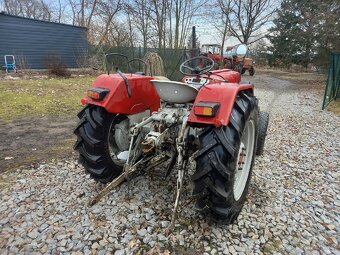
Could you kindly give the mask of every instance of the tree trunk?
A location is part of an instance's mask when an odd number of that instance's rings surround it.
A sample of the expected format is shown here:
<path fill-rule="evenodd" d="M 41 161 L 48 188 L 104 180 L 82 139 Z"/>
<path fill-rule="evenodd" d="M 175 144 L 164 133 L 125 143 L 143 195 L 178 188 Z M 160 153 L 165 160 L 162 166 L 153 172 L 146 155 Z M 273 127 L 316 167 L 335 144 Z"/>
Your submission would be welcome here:
<path fill-rule="evenodd" d="M 228 17 L 226 17 L 224 30 L 223 31 L 222 35 L 221 50 L 221 58 L 223 61 L 223 56 L 225 41 L 228 29 Z"/>

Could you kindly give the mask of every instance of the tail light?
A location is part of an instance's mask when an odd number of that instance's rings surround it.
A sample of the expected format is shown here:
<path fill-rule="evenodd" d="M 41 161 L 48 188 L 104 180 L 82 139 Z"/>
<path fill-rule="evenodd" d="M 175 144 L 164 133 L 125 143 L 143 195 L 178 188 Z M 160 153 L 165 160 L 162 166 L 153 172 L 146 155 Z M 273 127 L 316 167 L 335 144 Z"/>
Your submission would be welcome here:
<path fill-rule="evenodd" d="M 81 99 L 81 104 L 84 105 L 87 103 L 87 99 L 85 97 Z"/>
<path fill-rule="evenodd" d="M 220 103 L 216 102 L 204 102 L 202 101 L 194 105 L 194 114 L 199 116 L 214 117 L 217 113 L 220 106 Z"/>
<path fill-rule="evenodd" d="M 87 96 L 95 100 L 103 100 L 108 93 L 109 93 L 109 89 L 103 88 L 91 88 L 87 90 Z"/>

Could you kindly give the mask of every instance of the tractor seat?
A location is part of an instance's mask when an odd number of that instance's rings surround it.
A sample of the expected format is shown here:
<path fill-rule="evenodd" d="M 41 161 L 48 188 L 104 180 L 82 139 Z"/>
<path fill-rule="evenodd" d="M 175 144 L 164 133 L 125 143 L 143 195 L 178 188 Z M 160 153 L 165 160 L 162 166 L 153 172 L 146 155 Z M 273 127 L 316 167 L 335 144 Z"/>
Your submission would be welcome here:
<path fill-rule="evenodd" d="M 162 100 L 169 103 L 177 103 L 179 104 L 186 103 L 194 101 L 197 95 L 198 91 L 198 89 L 190 85 L 185 83 L 167 80 L 151 80 L 161 100 Z"/>

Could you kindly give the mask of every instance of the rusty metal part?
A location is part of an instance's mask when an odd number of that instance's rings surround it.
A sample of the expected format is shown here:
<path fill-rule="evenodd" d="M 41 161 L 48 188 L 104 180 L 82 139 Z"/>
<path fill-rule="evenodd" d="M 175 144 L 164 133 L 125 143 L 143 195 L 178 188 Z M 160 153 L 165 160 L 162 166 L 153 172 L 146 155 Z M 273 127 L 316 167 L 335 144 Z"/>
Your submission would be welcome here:
<path fill-rule="evenodd" d="M 96 195 L 92 198 L 90 199 L 88 204 L 89 206 L 93 206 L 95 204 L 106 195 L 113 189 L 122 183 L 125 179 L 129 179 L 133 173 L 134 173 L 139 170 L 139 166 L 144 165 L 150 162 L 154 158 L 150 157 L 141 159 L 137 163 L 132 166 L 125 165 L 124 168 L 123 173 L 117 177 L 111 182 L 102 190 Z M 147 171 L 163 163 L 169 159 L 169 155 L 163 155 L 165 156 L 161 157 L 155 161 L 150 163 L 144 170 Z"/>
<path fill-rule="evenodd" d="M 102 190 L 95 196 L 92 198 L 90 200 L 88 204 L 90 206 L 92 206 L 97 203 L 100 199 L 106 195 L 113 189 L 119 185 L 126 179 L 129 174 L 131 174 L 137 170 L 137 167 L 136 167 L 132 169 L 128 169 L 127 171 L 124 170 L 122 174 L 117 177 L 111 182 Z"/>
<path fill-rule="evenodd" d="M 147 153 L 151 151 L 155 146 L 155 140 L 151 138 L 149 138 L 145 140 L 141 143 L 142 147 L 142 151 L 145 153 Z"/>
<path fill-rule="evenodd" d="M 178 169 L 176 197 L 172 214 L 172 217 L 170 225 L 166 231 L 166 232 L 170 232 L 174 229 L 177 216 L 177 210 L 179 205 L 179 201 L 182 190 L 184 175 L 185 175 L 185 171 L 188 161 L 184 160 L 184 156 L 185 142 L 186 144 L 185 138 L 188 134 L 189 129 L 187 125 L 187 115 L 183 117 L 182 122 L 182 126 L 177 139 L 176 138 L 177 159 L 177 163 L 179 167 Z"/>
<path fill-rule="evenodd" d="M 165 177 L 168 177 L 170 174 L 172 170 L 176 163 L 177 156 L 177 152 L 174 152 L 172 156 L 171 157 L 170 163 L 168 164 L 167 171 Z"/>
<path fill-rule="evenodd" d="M 152 162 L 153 158 L 151 157 L 150 161 L 146 162 L 144 162 L 144 164 L 148 163 L 147 167 L 143 170 L 146 171 L 148 171 L 157 166 L 162 164 L 167 161 L 170 157 L 167 155 L 163 155 L 163 156 Z"/>
<path fill-rule="evenodd" d="M 134 130 L 134 134 L 131 138 L 129 148 L 127 160 L 124 166 L 122 174 L 117 177 L 111 182 L 108 185 L 89 201 L 89 206 L 92 206 L 97 203 L 100 199 L 106 195 L 114 188 L 121 184 L 127 177 L 127 176 L 131 174 L 137 170 L 137 166 L 141 163 L 141 160 L 136 163 L 133 165 L 130 164 L 131 156 L 132 149 L 134 141 L 137 141 L 138 144 L 140 140 L 140 135 L 137 130 Z M 133 162 L 136 156 L 136 150 L 134 150 L 132 154 L 133 158 L 132 160 Z"/>
<path fill-rule="evenodd" d="M 177 185 L 176 197 L 172 214 L 172 217 L 170 225 L 168 228 L 167 232 L 171 232 L 174 229 L 176 220 L 177 218 L 177 211 L 179 203 L 179 201 L 182 190 L 184 175 L 184 170 L 183 168 L 178 170 Z"/>
<path fill-rule="evenodd" d="M 127 160 L 124 166 L 122 174 L 116 178 L 94 197 L 89 202 L 89 206 L 93 206 L 95 204 L 103 197 L 108 194 L 111 190 L 121 184 L 124 180 L 129 178 L 133 173 L 137 171 L 140 165 L 146 166 L 146 170 L 163 163 L 169 159 L 169 155 L 165 155 L 165 154 L 154 162 L 149 163 L 153 158 L 153 154 L 146 154 L 141 160 L 140 158 L 141 154 L 139 154 L 141 146 L 144 152 L 148 152 L 162 143 L 164 138 L 170 129 L 165 129 L 162 133 L 150 131 L 145 141 L 141 142 L 141 136 L 140 128 L 149 123 L 154 119 L 157 119 L 158 115 L 153 115 L 135 126 L 131 131 L 132 135 L 130 142 Z M 188 162 L 184 155 L 187 141 L 186 137 L 189 135 L 189 128 L 187 125 L 188 113 L 176 121 L 182 124 L 176 140 L 176 153 L 172 156 L 171 164 L 174 164 L 174 160 L 177 159 L 178 170 L 176 196 L 170 225 L 167 231 L 172 231 L 175 225 L 178 211 L 179 201 L 182 190 L 186 166 Z M 175 118 L 169 118 L 169 123 L 175 120 Z M 138 157 L 139 161 L 135 163 Z"/>

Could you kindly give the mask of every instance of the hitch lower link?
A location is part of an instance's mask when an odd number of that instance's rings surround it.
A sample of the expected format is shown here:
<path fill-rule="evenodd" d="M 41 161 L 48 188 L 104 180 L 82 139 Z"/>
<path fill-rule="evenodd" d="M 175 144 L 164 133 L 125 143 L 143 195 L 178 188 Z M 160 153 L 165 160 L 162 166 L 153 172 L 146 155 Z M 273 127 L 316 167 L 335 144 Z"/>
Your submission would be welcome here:
<path fill-rule="evenodd" d="M 139 169 L 139 166 L 148 162 L 152 159 L 152 157 L 144 158 L 133 164 L 129 163 L 134 161 L 135 155 L 131 159 L 131 152 L 135 153 L 132 148 L 135 140 L 137 145 L 139 144 L 141 138 L 141 134 L 139 130 L 142 126 L 152 121 L 151 117 L 140 123 L 133 128 L 133 134 L 131 138 L 128 154 L 127 160 L 124 166 L 123 171 L 120 175 L 113 180 L 103 189 L 96 195 L 89 200 L 88 205 L 91 206 L 95 205 L 98 202 L 112 190 L 121 184 L 125 180 Z M 177 162 L 178 172 L 176 186 L 176 196 L 172 213 L 171 222 L 166 232 L 168 234 L 174 229 L 177 216 L 177 212 L 179 204 L 179 200 L 181 195 L 185 173 L 185 169 L 187 165 L 188 161 L 184 159 L 183 154 L 185 146 L 184 138 L 188 134 L 187 119 L 187 115 L 183 119 L 182 126 L 177 139 L 176 140 L 177 158 Z M 162 157 L 152 164 L 148 165 L 147 169 L 150 169 L 166 161 L 168 157 Z M 143 145 L 145 150 L 147 146 Z"/>

